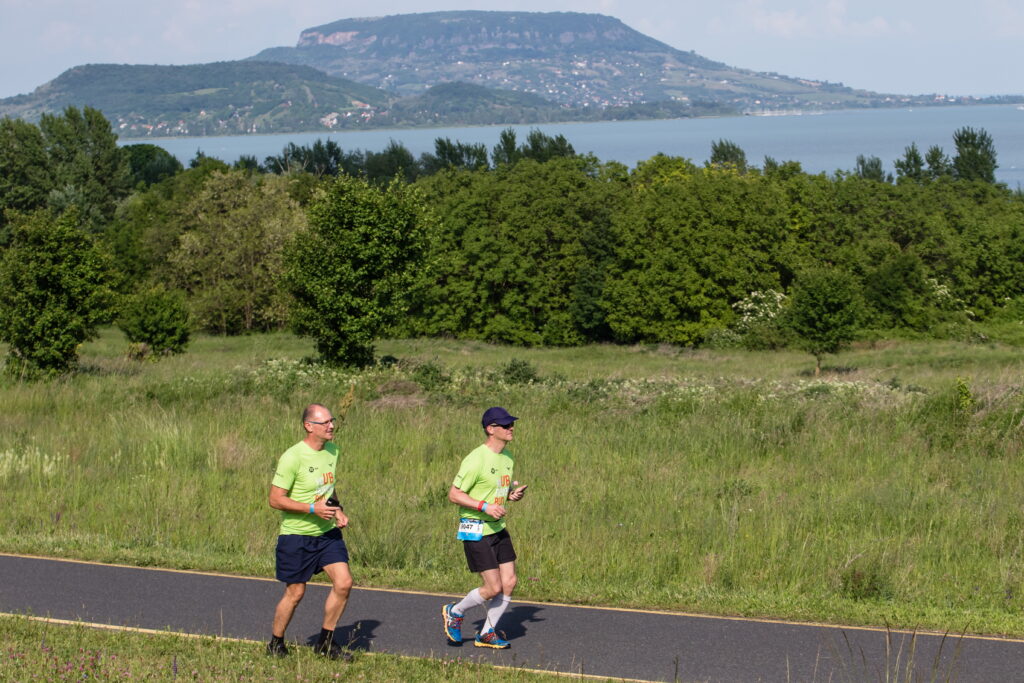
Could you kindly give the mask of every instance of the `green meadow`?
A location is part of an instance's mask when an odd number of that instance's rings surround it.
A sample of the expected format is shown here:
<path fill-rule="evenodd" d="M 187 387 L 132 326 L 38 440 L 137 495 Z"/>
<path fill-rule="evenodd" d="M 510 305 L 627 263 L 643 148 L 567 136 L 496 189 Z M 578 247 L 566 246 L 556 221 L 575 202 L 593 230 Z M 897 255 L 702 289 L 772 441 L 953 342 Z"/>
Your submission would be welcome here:
<path fill-rule="evenodd" d="M 278 517 L 265 501 L 277 456 L 302 436 L 299 414 L 311 400 L 336 407 L 352 385 L 357 397 L 338 432 L 340 493 L 352 526 L 346 533 L 357 583 L 459 594 L 474 585 L 455 537 L 456 511 L 445 495 L 462 457 L 483 440 L 478 417 L 489 405 L 502 404 L 521 419 L 513 445 L 517 479 L 530 485 L 525 500 L 512 504 L 508 520 L 520 555 L 518 599 L 1024 636 L 1024 441 L 1021 351 L 1008 343 L 894 340 L 865 344 L 827 360 L 821 378 L 812 376 L 813 358 L 801 353 L 691 350 L 665 345 L 527 349 L 447 340 L 393 340 L 377 345 L 382 364 L 365 371 L 336 370 L 310 363 L 312 343 L 286 334 L 196 338 L 186 354 L 153 363 L 127 360 L 122 334 L 110 329 L 81 349 L 81 371 L 60 381 L 0 384 L 0 481 L 6 494 L 0 551 L 270 577 Z"/>

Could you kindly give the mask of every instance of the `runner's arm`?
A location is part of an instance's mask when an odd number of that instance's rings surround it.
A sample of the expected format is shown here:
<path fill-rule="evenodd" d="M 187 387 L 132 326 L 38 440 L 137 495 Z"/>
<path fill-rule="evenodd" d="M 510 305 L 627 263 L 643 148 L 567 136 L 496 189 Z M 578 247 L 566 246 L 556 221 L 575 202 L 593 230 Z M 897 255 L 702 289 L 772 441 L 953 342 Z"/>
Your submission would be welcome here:
<path fill-rule="evenodd" d="M 278 486 L 270 485 L 269 502 L 270 507 L 287 512 L 309 514 L 310 504 L 296 501 L 287 496 L 288 491 Z M 324 501 L 319 501 L 314 504 L 314 514 L 324 519 L 332 519 L 338 508 L 329 505 Z"/>
<path fill-rule="evenodd" d="M 480 501 L 473 499 L 466 493 L 454 485 L 450 487 L 448 497 L 450 502 L 463 507 L 474 510 L 479 510 L 480 505 Z M 506 511 L 504 507 L 496 504 L 488 504 L 484 514 L 488 515 L 496 519 L 499 519 L 504 516 Z"/>

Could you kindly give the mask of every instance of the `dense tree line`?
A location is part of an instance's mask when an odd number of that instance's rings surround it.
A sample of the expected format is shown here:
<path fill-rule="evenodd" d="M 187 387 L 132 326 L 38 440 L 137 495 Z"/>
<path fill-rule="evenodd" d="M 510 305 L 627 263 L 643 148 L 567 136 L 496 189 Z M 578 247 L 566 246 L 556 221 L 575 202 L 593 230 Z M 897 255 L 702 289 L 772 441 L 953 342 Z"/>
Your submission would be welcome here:
<path fill-rule="evenodd" d="M 850 172 L 806 174 L 797 162 L 765 159 L 759 168 L 730 140 L 715 140 L 706 163 L 659 155 L 630 168 L 577 153 L 566 139 L 532 131 L 522 141 L 505 129 L 492 148 L 438 137 L 434 151 L 416 158 L 396 141 L 380 152 L 345 151 L 332 141 L 290 146 L 261 162 L 243 156 L 233 166 L 198 153 L 187 168 L 153 145 L 118 146 L 109 125 L 96 110 L 71 108 L 36 125 L 9 119 L 0 120 L 0 189 L 4 339 L 21 359 L 31 359 L 12 311 L 24 301 L 26 262 L 44 273 L 60 266 L 32 259 L 31 251 L 60 238 L 83 255 L 81 281 L 95 284 L 95 296 L 76 290 L 76 301 L 104 302 L 107 312 L 76 317 L 94 324 L 119 318 L 137 339 L 148 329 L 145 316 L 195 328 L 225 335 L 291 327 L 316 338 L 321 354 L 335 362 L 370 363 L 373 337 L 382 333 L 458 337 L 527 345 L 575 345 L 593 341 L 747 345 L 758 349 L 797 344 L 819 357 L 866 330 L 942 335 L 1005 310 L 1019 310 L 1024 299 L 1024 198 L 995 182 L 996 146 L 985 130 L 961 129 L 953 134 L 954 152 L 906 146 L 889 175 L 878 157 L 859 157 Z M 179 350 L 187 336 L 164 329 L 165 350 Z M 88 339 L 90 326 L 80 322 L 70 340 Z"/>

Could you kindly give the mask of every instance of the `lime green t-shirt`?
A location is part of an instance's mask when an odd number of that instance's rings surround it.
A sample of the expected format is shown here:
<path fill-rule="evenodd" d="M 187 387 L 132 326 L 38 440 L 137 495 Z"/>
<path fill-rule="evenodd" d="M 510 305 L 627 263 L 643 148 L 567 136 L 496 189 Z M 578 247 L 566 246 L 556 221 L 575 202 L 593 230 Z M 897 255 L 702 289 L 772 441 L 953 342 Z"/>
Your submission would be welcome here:
<path fill-rule="evenodd" d="M 335 489 L 336 466 L 339 455 L 337 446 L 331 442 L 327 442 L 322 450 L 316 451 L 301 440 L 282 454 L 272 481 L 273 485 L 288 491 L 288 497 L 301 503 L 312 503 L 330 498 Z M 325 520 L 315 514 L 282 511 L 282 519 L 279 533 L 283 535 L 288 534 L 319 536 L 334 528 L 334 520 Z"/>
<path fill-rule="evenodd" d="M 459 471 L 452 484 L 475 499 L 484 501 L 490 504 L 505 505 L 511 485 L 514 461 L 512 455 L 506 450 L 495 454 L 487 445 L 481 445 L 464 458 Z M 460 508 L 460 517 L 484 520 L 484 535 L 494 534 L 505 528 L 505 519 L 495 520 L 484 512 Z"/>

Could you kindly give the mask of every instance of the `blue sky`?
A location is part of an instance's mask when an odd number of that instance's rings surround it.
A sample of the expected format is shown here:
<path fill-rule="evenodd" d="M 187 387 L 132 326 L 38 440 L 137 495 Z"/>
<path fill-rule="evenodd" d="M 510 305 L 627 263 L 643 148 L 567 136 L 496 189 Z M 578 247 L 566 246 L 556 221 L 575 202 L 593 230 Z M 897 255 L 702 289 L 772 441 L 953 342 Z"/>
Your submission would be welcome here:
<path fill-rule="evenodd" d="M 939 93 L 958 95 L 1024 94 L 1024 3 L 1019 0 L 652 0 L 519 0 L 513 8 L 525 11 L 575 11 L 604 13 L 672 46 L 740 67 L 835 82 L 881 92 L 906 94 Z M 245 58 L 268 46 L 294 45 L 302 29 L 349 17 L 457 9 L 510 10 L 513 3 L 405 0 L 362 2 L 315 0 L 173 0 L 167 3 L 118 0 L 0 0 L 0 98 L 31 91 L 72 66 L 88 63 L 185 64 Z"/>

